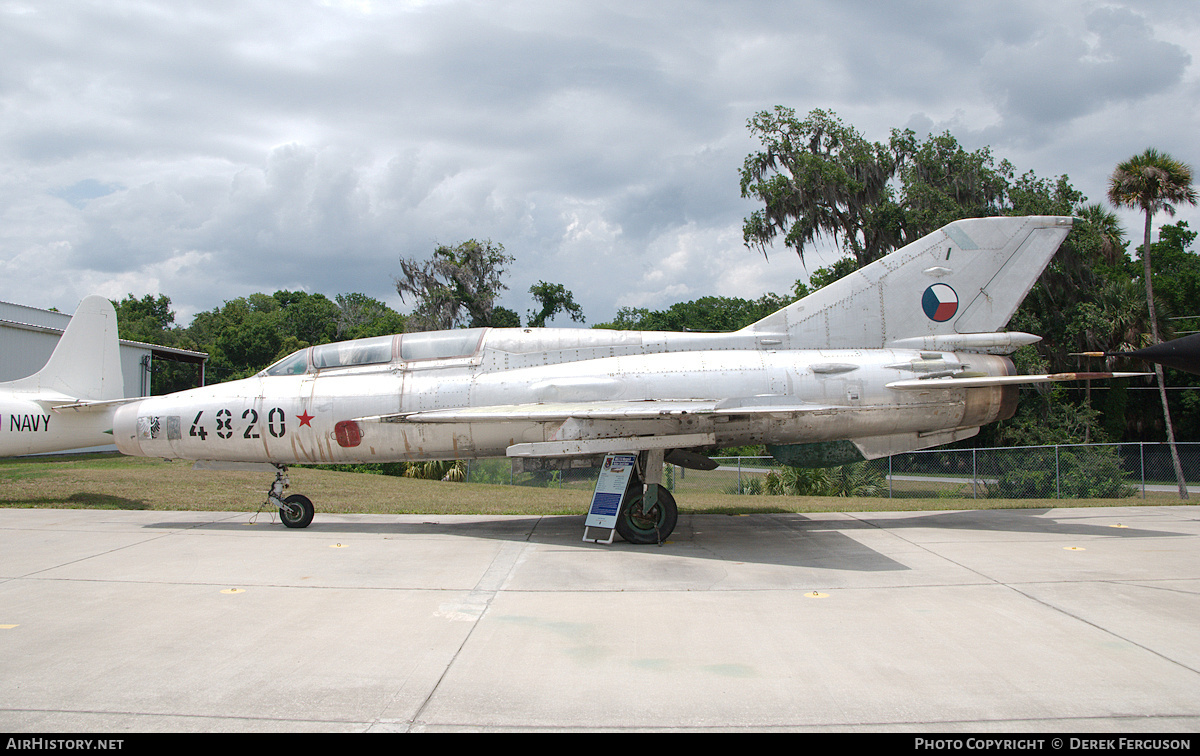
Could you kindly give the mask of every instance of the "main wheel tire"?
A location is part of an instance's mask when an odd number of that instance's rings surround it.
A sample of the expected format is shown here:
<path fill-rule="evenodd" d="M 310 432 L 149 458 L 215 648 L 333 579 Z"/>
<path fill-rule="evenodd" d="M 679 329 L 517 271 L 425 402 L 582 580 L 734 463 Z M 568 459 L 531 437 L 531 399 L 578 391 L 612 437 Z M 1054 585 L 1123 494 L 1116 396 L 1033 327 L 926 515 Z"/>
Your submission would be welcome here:
<path fill-rule="evenodd" d="M 636 544 L 660 544 L 668 538 L 677 524 L 678 514 L 676 503 L 671 493 L 661 485 L 658 486 L 657 501 L 648 513 L 642 513 L 643 488 L 638 484 L 629 494 L 619 513 L 616 525 L 617 532 L 625 541 Z"/>
<path fill-rule="evenodd" d="M 305 495 L 293 494 L 284 499 L 286 505 L 279 508 L 280 518 L 284 525 L 290 528 L 306 528 L 311 522 L 315 513 L 315 509 L 312 503 Z"/>

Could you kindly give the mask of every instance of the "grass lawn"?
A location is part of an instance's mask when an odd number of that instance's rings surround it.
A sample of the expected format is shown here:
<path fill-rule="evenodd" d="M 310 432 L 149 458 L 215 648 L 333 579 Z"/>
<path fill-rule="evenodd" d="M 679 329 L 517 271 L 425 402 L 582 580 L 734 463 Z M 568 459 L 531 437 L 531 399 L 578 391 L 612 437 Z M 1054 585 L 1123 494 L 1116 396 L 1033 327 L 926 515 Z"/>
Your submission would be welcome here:
<path fill-rule="evenodd" d="M 112 454 L 92 454 L 0 460 L 0 507 L 120 509 L 204 511 L 256 511 L 262 504 L 273 477 L 264 473 L 194 471 L 191 462 L 129 457 Z M 442 514 L 585 514 L 591 498 L 591 487 L 552 488 L 430 481 L 293 467 L 289 469 L 290 493 L 302 493 L 312 499 L 318 512 Z M 993 509 L 1184 504 L 1173 493 L 1118 499 L 1074 499 L 864 498 L 769 496 L 741 496 L 710 491 L 678 490 L 675 495 L 681 512 L 722 514 Z"/>

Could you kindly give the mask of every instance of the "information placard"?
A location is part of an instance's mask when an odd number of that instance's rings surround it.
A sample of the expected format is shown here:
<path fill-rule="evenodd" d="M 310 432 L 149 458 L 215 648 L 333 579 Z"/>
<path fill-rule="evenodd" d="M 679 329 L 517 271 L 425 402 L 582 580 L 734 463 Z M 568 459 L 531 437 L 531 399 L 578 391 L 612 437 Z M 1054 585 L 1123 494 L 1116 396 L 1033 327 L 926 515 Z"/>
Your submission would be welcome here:
<path fill-rule="evenodd" d="M 616 524 L 620 506 L 637 458 L 636 453 L 611 453 L 606 456 L 595 488 L 588 515 L 585 521 L 585 527 L 614 529 Z"/>

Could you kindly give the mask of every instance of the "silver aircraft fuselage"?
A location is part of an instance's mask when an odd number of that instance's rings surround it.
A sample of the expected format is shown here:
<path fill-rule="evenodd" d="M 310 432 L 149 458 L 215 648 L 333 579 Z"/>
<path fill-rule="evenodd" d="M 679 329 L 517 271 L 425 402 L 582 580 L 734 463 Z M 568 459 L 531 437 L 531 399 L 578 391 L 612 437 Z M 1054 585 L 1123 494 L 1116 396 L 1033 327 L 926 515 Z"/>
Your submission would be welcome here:
<path fill-rule="evenodd" d="M 1015 406 L 1015 387 L 997 386 L 923 391 L 888 389 L 887 383 L 937 374 L 1012 375 L 1012 363 L 1002 356 L 902 349 L 778 349 L 760 334 L 742 332 L 727 334 L 630 332 L 578 329 L 472 329 L 411 334 L 315 347 L 294 354 L 252 378 L 145 399 L 116 410 L 114 440 L 124 454 L 202 460 L 291 463 L 348 463 L 516 456 L 569 456 L 613 449 L 666 448 L 706 449 L 747 444 L 798 444 L 843 439 L 906 439 L 902 445 L 916 448 L 973 434 L 980 425 L 1010 416 Z"/>

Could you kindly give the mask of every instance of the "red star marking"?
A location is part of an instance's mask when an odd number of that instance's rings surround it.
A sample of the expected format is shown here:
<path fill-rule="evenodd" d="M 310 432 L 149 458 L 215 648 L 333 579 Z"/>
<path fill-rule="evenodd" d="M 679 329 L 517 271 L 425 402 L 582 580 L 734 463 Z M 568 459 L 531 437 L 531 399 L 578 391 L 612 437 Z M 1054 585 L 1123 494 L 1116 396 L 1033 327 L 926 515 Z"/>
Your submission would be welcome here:
<path fill-rule="evenodd" d="M 305 408 L 304 414 L 297 416 L 300 421 L 300 426 L 307 426 L 311 427 L 311 421 L 316 416 L 310 416 Z"/>

